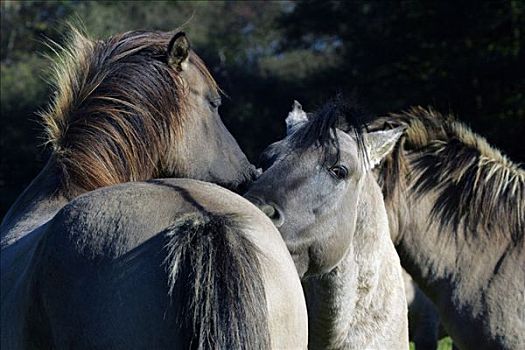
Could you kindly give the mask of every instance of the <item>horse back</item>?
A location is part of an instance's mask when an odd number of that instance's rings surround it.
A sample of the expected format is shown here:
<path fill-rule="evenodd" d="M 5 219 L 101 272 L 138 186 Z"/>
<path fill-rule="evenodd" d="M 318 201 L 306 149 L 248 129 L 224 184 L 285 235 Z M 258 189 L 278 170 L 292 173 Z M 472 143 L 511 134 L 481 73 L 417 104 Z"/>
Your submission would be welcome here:
<path fill-rule="evenodd" d="M 271 344 L 283 344 L 282 319 L 292 318 L 295 334 L 303 327 L 301 317 L 306 314 L 299 283 L 293 264 L 278 233 L 266 217 L 242 198 L 217 186 L 192 180 L 163 180 L 146 183 L 131 183 L 100 189 L 78 197 L 59 212 L 48 226 L 44 245 L 39 260 L 37 299 L 43 301 L 39 308 L 45 316 L 53 346 L 57 348 L 159 348 L 187 347 L 194 339 L 188 339 L 185 319 L 195 310 L 187 305 L 187 294 L 173 291 L 183 291 L 194 274 L 197 279 L 201 277 L 193 266 L 182 273 L 172 270 L 183 267 L 174 266 L 169 254 L 177 239 L 185 239 L 188 230 L 184 220 L 194 217 L 212 218 L 212 226 L 222 222 L 227 227 L 216 232 L 231 237 L 211 244 L 219 245 L 226 249 L 238 249 L 240 244 L 253 244 L 257 252 L 243 256 L 244 260 L 260 257 L 260 270 L 244 269 L 249 262 L 238 262 L 238 274 L 258 274 L 263 285 L 261 302 L 266 302 L 263 312 L 257 312 L 266 318 L 267 332 L 271 333 Z M 289 302 L 290 293 L 283 283 L 296 282 L 292 289 L 297 302 Z M 197 241 L 207 252 L 214 250 L 205 244 L 210 241 L 199 237 Z M 224 275 L 217 277 L 216 285 L 233 279 Z M 206 262 L 208 267 L 216 267 L 220 260 Z M 220 218 L 235 217 L 235 225 Z M 217 308 L 235 309 L 227 302 Z M 192 245 L 184 247 L 193 258 Z M 288 302 L 292 309 L 281 309 Z M 201 231 L 211 231 L 205 224 Z M 302 341 L 302 336 L 297 336 L 293 341 Z M 192 313 L 193 317 L 206 314 Z M 236 256 L 226 253 L 225 258 Z"/>

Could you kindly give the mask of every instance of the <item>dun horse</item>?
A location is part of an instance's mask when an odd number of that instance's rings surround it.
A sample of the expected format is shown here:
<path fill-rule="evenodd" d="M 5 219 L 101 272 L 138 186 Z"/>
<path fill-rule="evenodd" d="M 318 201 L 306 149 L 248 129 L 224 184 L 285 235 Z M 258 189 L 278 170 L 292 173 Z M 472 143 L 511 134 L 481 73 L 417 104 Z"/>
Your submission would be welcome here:
<path fill-rule="evenodd" d="M 392 237 L 404 267 L 436 305 L 445 328 L 460 349 L 525 349 L 525 204 L 525 171 L 488 144 L 484 139 L 450 117 L 445 117 L 432 110 L 418 107 L 401 114 L 396 114 L 379 119 L 372 124 L 372 131 L 403 126 L 408 128 L 392 154 L 388 156 L 378 169 L 378 178 L 385 196 Z"/>
<path fill-rule="evenodd" d="M 439 315 L 433 303 L 421 290 L 407 272 L 403 269 L 403 275 L 405 282 L 405 289 L 408 307 L 409 331 L 409 339 L 414 342 L 416 349 L 421 350 L 436 350 L 438 346 L 438 342 L 440 338 L 446 336 L 442 331 L 442 327 L 440 327 L 440 322 Z"/>
<path fill-rule="evenodd" d="M 73 27 L 69 42 L 58 55 L 54 68 L 55 97 L 48 109 L 41 114 L 53 152 L 46 166 L 20 197 L 4 218 L 1 228 L 2 246 L 12 243 L 47 220 L 70 200 L 80 194 L 101 187 L 131 181 L 145 180 L 162 176 L 193 178 L 235 187 L 252 178 L 255 171 L 221 121 L 218 112 L 220 97 L 218 87 L 202 61 L 190 48 L 184 33 L 146 32 L 130 32 L 114 36 L 105 41 L 91 41 Z M 203 151 L 201 143 L 205 138 L 208 147 Z"/>
<path fill-rule="evenodd" d="M 251 179 L 255 171 L 221 121 L 217 109 L 220 103 L 218 88 L 202 62 L 191 49 L 183 33 L 131 32 L 117 35 L 105 41 L 91 41 L 74 30 L 70 43 L 61 53 L 56 68 L 56 92 L 54 101 L 43 116 L 53 152 L 47 165 L 16 202 L 1 224 L 1 342 L 4 349 L 36 348 L 77 349 L 110 348 L 233 348 L 304 347 L 306 343 L 306 309 L 293 263 L 279 234 L 266 217 L 244 199 L 222 188 L 193 180 L 169 180 L 152 183 L 131 182 L 162 176 L 187 177 L 215 182 L 234 188 Z"/>
<path fill-rule="evenodd" d="M 408 349 L 407 308 L 400 263 L 390 237 L 386 213 L 380 189 L 370 170 L 392 149 L 402 130 L 363 134 L 355 129 L 356 112 L 341 101 L 327 104 L 309 122 L 297 103 L 287 119 L 289 133 L 286 138 L 270 146 L 263 155 L 262 163 L 265 170 L 261 176 L 250 188 L 245 197 L 257 204 L 274 222 L 279 229 L 293 258 L 304 285 L 308 308 L 309 344 L 310 348 L 351 349 Z"/>

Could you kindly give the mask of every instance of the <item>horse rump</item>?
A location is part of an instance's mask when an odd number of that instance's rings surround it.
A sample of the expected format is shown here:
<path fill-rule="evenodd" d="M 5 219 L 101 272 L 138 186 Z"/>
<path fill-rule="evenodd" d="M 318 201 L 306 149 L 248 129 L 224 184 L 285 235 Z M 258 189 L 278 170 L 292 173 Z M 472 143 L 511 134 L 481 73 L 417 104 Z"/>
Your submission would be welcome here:
<path fill-rule="evenodd" d="M 270 345 L 265 289 L 262 275 L 261 262 L 262 253 L 243 233 L 240 217 L 235 215 L 220 215 L 206 212 L 188 214 L 177 220 L 167 231 L 166 257 L 165 264 L 168 274 L 169 295 L 179 303 L 177 318 L 186 342 L 193 349 L 268 349 Z"/>

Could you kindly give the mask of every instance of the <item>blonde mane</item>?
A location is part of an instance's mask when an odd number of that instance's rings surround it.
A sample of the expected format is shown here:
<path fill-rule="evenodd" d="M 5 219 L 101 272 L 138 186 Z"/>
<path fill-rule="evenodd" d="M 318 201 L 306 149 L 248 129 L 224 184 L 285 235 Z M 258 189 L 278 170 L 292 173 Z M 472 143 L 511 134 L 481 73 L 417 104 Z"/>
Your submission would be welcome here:
<path fill-rule="evenodd" d="M 380 169 L 379 181 L 382 186 L 386 201 L 394 201 L 398 192 L 411 191 L 419 197 L 432 191 L 437 194 L 432 211 L 433 216 L 443 225 L 452 225 L 456 230 L 460 224 L 466 229 L 472 230 L 482 225 L 488 231 L 501 231 L 509 234 L 514 240 L 522 236 L 525 228 L 525 171 L 506 157 L 483 138 L 473 132 L 466 126 L 449 115 L 444 116 L 430 108 L 414 107 L 404 112 L 380 118 L 373 123 L 371 129 L 406 126 L 406 132 L 392 154 L 385 160 Z"/>

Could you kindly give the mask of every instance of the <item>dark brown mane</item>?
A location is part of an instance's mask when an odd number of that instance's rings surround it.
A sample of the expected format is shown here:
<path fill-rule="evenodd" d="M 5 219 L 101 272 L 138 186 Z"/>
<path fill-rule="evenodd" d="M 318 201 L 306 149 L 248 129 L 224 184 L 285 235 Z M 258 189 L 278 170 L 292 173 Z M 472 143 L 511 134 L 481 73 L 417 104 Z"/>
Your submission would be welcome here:
<path fill-rule="evenodd" d="M 386 201 L 395 201 L 398 194 L 411 189 L 417 197 L 433 191 L 437 196 L 432 210 L 433 216 L 444 226 L 452 225 L 457 230 L 460 224 L 466 229 L 483 227 L 488 231 L 500 231 L 515 239 L 522 236 L 525 228 L 525 171 L 503 155 L 482 137 L 476 134 L 463 124 L 450 116 L 444 116 L 431 109 L 413 107 L 407 111 L 380 118 L 371 125 L 371 129 L 381 129 L 400 126 L 407 126 L 405 134 L 392 153 L 383 163 L 379 170 L 379 181 L 384 193 Z"/>
<path fill-rule="evenodd" d="M 129 32 L 116 35 L 104 41 L 96 41 L 89 39 L 77 29 L 72 28 L 65 46 L 54 49 L 57 55 L 53 65 L 53 82 L 56 93 L 47 110 L 41 113 L 46 132 L 47 143 L 52 145 L 53 155 L 60 167 L 61 177 L 66 194 L 88 191 L 96 188 L 129 181 L 145 180 L 156 177 L 167 171 L 176 172 L 178 164 L 167 164 L 163 156 L 168 153 L 168 146 L 173 146 L 180 134 L 183 122 L 187 118 L 185 98 L 188 89 L 176 71 L 166 63 L 166 50 L 173 33 L 165 32 Z M 210 86 L 217 88 L 215 82 L 199 57 L 192 52 L 189 59 L 200 71 Z"/>

